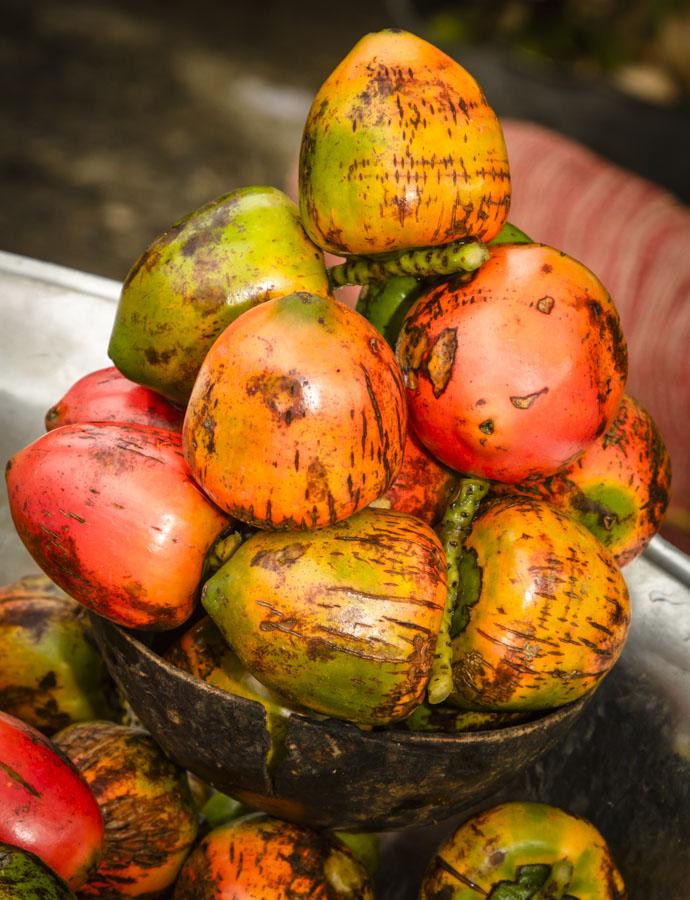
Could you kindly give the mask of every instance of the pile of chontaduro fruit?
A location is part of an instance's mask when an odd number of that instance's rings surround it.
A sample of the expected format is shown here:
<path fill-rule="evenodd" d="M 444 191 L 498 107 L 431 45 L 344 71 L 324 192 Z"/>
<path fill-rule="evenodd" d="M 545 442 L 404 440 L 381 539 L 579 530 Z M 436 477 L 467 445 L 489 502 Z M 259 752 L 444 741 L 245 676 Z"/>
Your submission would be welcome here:
<path fill-rule="evenodd" d="M 271 692 L 285 705 L 371 727 L 408 721 L 422 728 L 439 721 L 429 706 L 488 713 L 481 722 L 561 706 L 594 689 L 621 654 L 631 615 L 620 566 L 638 554 L 660 525 L 668 500 L 670 466 L 663 443 L 650 417 L 625 393 L 627 351 L 614 302 L 593 273 L 558 249 L 535 243 L 508 222 L 511 178 L 500 124 L 475 81 L 454 61 L 411 33 L 386 31 L 364 37 L 320 88 L 306 122 L 299 168 L 300 209 L 277 188 L 238 189 L 190 214 L 153 242 L 133 266 L 124 285 L 108 352 L 117 367 L 85 377 L 47 414 L 47 433 L 11 459 L 6 474 L 16 530 L 41 568 L 73 599 L 121 626 L 154 631 L 177 628 L 191 618 L 199 601 L 210 618 L 182 639 L 169 658 L 205 678 Z M 357 311 L 334 298 L 333 290 L 346 283 L 364 284 Z M 346 261 L 327 271 L 323 251 L 341 254 Z"/>

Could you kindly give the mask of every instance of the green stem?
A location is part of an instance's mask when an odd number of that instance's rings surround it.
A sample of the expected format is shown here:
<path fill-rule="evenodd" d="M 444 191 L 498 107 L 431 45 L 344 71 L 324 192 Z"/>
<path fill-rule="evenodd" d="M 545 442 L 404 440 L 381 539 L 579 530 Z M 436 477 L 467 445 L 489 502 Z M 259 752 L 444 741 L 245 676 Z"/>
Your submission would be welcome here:
<path fill-rule="evenodd" d="M 423 283 L 411 276 L 395 276 L 382 283 L 365 286 L 360 293 L 356 308 L 385 338 L 390 345 L 394 347 L 404 316 L 419 296 Z"/>
<path fill-rule="evenodd" d="M 558 861 L 552 865 L 550 874 L 545 883 L 541 886 L 537 892 L 533 894 L 531 900 L 563 900 L 573 875 L 573 864 L 565 858 Z"/>
<path fill-rule="evenodd" d="M 489 257 L 489 251 L 483 243 L 473 240 L 464 240 L 437 247 L 405 250 L 394 254 L 387 254 L 376 257 L 354 257 L 342 264 L 332 267 L 328 271 L 331 288 L 340 287 L 350 284 L 367 284 L 386 280 L 395 276 L 411 276 L 415 278 L 428 278 L 443 275 L 449 276 L 459 272 L 472 272 L 479 268 Z"/>
<path fill-rule="evenodd" d="M 472 522 L 481 501 L 488 491 L 489 486 L 488 482 L 477 478 L 462 478 L 455 496 L 448 505 L 439 529 L 439 536 L 446 555 L 448 587 L 445 607 L 437 641 L 427 693 L 428 702 L 432 704 L 440 703 L 448 697 L 452 690 L 451 647 L 450 629 L 454 610 L 457 602 L 460 582 L 459 565 L 465 540 L 469 534 Z"/>

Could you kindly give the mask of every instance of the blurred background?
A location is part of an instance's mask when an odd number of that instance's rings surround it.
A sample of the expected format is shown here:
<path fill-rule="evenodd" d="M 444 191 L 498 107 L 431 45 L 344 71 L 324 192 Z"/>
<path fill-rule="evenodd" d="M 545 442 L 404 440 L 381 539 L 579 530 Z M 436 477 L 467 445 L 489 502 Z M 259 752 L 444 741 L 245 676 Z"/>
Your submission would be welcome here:
<path fill-rule="evenodd" d="M 620 304 L 626 334 L 636 357 L 634 387 L 639 398 L 664 421 L 682 497 L 690 496 L 687 453 L 690 374 L 688 363 L 690 271 L 674 261 L 690 256 L 679 241 L 684 233 L 690 241 L 690 157 L 690 0 L 348 0 L 347 4 L 269 0 L 257 4 L 209 0 L 0 0 L 2 27 L 0 35 L 0 123 L 0 249 L 122 280 L 146 244 L 178 218 L 216 196 L 248 184 L 288 185 L 307 111 L 317 87 L 364 33 L 393 25 L 409 29 L 441 46 L 474 74 L 501 118 L 545 127 L 548 131 L 509 128 L 507 134 L 515 180 L 513 221 L 541 240 L 554 241 L 595 269 Z M 598 270 L 629 254 L 623 241 L 638 215 L 647 230 L 631 240 L 630 254 L 647 254 L 634 274 Z M 574 207 L 602 172 L 608 173 L 608 194 L 575 215 Z M 621 173 L 630 173 L 647 212 L 640 218 L 638 200 L 622 203 Z M 690 532 L 686 500 L 672 513 L 672 528 Z M 572 220 L 586 216 L 590 247 L 581 247 Z M 669 408 L 669 385 L 681 389 L 680 406 Z M 642 296 L 653 317 L 631 312 Z M 527 188 L 529 178 L 540 172 L 552 180 Z M 667 281 L 648 281 L 649 261 Z M 660 341 L 671 330 L 675 335 L 675 350 Z M 571 183 L 553 187 L 558 176 L 571 172 Z M 552 217 L 541 229 L 540 210 Z M 619 199 L 617 217 L 605 217 Z M 678 272 L 673 285 L 668 284 L 668 271 Z M 568 218 L 568 233 L 557 229 Z"/>

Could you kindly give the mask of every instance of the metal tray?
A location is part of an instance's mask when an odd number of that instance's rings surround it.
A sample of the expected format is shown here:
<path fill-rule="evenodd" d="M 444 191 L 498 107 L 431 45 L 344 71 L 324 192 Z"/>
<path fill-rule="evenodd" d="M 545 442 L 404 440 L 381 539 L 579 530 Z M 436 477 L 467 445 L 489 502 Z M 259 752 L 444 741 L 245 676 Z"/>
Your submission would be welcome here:
<path fill-rule="evenodd" d="M 633 598 L 633 623 L 625 652 L 565 741 L 495 799 L 535 799 L 553 803 L 593 821 L 606 837 L 628 885 L 630 900 L 690 900 L 690 558 L 657 536 L 643 556 L 623 570 Z M 43 432 L 43 414 L 75 380 L 90 371 L 110 364 L 106 350 L 120 287 L 117 282 L 0 252 L 0 456 L 3 461 Z M 449 821 L 436 826 L 384 836 L 377 897 L 385 900 L 415 898 L 426 862 L 457 822 Z M 0 583 L 7 583 L 37 568 L 15 534 L 3 490 L 0 501 Z M 327 803 L 328 786 L 324 784 L 324 799 Z"/>

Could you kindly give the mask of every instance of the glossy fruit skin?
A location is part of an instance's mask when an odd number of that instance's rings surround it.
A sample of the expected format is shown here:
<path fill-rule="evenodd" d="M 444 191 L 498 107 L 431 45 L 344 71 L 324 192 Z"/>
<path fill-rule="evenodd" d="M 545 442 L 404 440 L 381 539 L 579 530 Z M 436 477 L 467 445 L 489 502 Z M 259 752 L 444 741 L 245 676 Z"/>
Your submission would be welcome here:
<path fill-rule="evenodd" d="M 138 424 L 181 432 L 184 412 L 157 393 L 125 378 L 115 367 L 108 367 L 87 374 L 77 381 L 56 404 L 49 409 L 45 417 L 46 431 L 69 424 L 92 422 L 110 422 Z"/>
<path fill-rule="evenodd" d="M 121 715 L 115 687 L 102 657 L 96 646 L 85 611 L 44 575 L 32 575 L 0 588 L 0 709 L 21 719 L 46 734 L 50 734 L 75 722 L 96 718 L 115 718 Z"/>
<path fill-rule="evenodd" d="M 248 670 L 290 702 L 326 714 L 364 724 L 387 724 L 408 714 L 422 700 L 429 674 L 446 596 L 446 566 L 442 548 L 434 532 L 421 521 L 405 514 L 368 508 L 342 522 L 311 532 L 260 532 L 250 537 L 206 584 L 201 598 L 204 606 Z"/>
<path fill-rule="evenodd" d="M 47 433 L 14 456 L 8 465 L 7 478 L 10 507 L 17 532 L 39 566 L 75 600 L 102 616 L 127 627 L 165 630 L 184 623 L 193 610 L 205 555 L 215 539 L 230 520 L 208 501 L 192 480 L 182 454 L 180 435 L 172 432 L 138 426 L 103 423 L 69 425 Z"/>
<path fill-rule="evenodd" d="M 547 476 L 572 460 L 608 428 L 622 399 L 627 373 L 627 349 L 614 303 L 596 277 L 578 262 L 555 249 L 539 244 L 505 244 L 491 248 L 491 257 L 468 284 L 451 280 L 423 295 L 407 315 L 397 343 L 397 356 L 405 375 L 411 427 L 434 455 L 456 470 L 509 484 L 534 475 Z"/>
<path fill-rule="evenodd" d="M 236 897 L 278 900 L 300 897 L 327 900 L 346 898 L 353 900 L 374 900 L 373 887 L 364 866 L 343 843 L 323 833 L 258 814 L 254 814 L 215 828 L 199 843 L 186 862 L 175 887 L 174 900 L 225 900 Z"/>
<path fill-rule="evenodd" d="M 124 283 L 108 351 L 117 368 L 129 379 L 156 390 L 174 403 L 186 404 L 201 363 L 216 337 L 239 315 L 260 302 L 297 291 L 310 291 L 328 296 L 328 281 L 322 254 L 305 235 L 295 203 L 275 187 L 245 187 L 223 196 L 186 216 L 153 242 L 132 267 Z"/>
<path fill-rule="evenodd" d="M 664 441 L 652 418 L 634 398 L 626 393 L 613 420 L 605 434 L 589 445 L 581 456 L 568 466 L 546 479 L 535 478 L 507 487 L 496 485 L 495 492 L 509 491 L 541 499 L 554 504 L 587 527 L 611 552 L 620 567 L 635 559 L 661 527 L 670 497 L 671 483 L 671 463 Z"/>
<path fill-rule="evenodd" d="M 315 96 L 305 127 L 300 156 L 299 187 L 301 216 L 308 234 L 320 247 L 342 255 L 371 255 L 405 248 L 437 246 L 469 235 L 488 242 L 498 233 L 507 218 L 510 201 L 510 178 L 506 149 L 500 124 L 475 80 L 458 63 L 432 45 L 405 30 L 386 30 L 364 36 L 329 76 Z"/>
<path fill-rule="evenodd" d="M 503 804 L 477 814 L 461 825 L 439 849 L 425 875 L 420 895 L 421 900 L 475 900 L 480 894 L 489 895 L 494 887 L 502 882 L 515 882 L 518 867 L 530 865 L 552 865 L 566 858 L 573 866 L 573 874 L 565 893 L 580 900 L 626 900 L 625 886 L 604 839 L 595 827 L 586 820 L 545 804 L 525 802 L 514 802 Z M 449 866 L 470 883 L 465 883 L 448 871 Z"/>
<path fill-rule="evenodd" d="M 612 667 L 624 646 L 630 620 L 630 605 L 626 584 L 613 558 L 587 529 L 548 503 L 521 497 L 505 497 L 485 504 L 473 522 L 460 568 L 464 594 L 470 601 L 468 625 L 461 632 L 451 628 L 454 690 L 450 700 L 463 708 L 493 710 L 536 710 L 556 707 L 573 701 L 594 688 Z"/>
<path fill-rule="evenodd" d="M 12 844 L 36 854 L 74 890 L 81 888 L 98 865 L 103 851 L 104 829 L 99 807 L 91 791 L 74 766 L 60 754 L 55 745 L 34 728 L 6 713 L 0 713 L 0 841 Z"/>
<path fill-rule="evenodd" d="M 36 855 L 6 843 L 0 843 L 0 900 L 76 900 L 76 896 L 62 879 Z"/>
<path fill-rule="evenodd" d="M 183 431 L 184 453 L 195 479 L 212 500 L 236 518 L 262 528 L 315 528 L 347 518 L 383 493 L 400 468 L 406 431 L 406 410 L 402 377 L 391 349 L 365 318 L 337 301 L 308 294 L 295 294 L 261 304 L 240 317 L 220 336 L 204 361 L 187 409 Z"/>
<path fill-rule="evenodd" d="M 444 466 L 423 446 L 413 432 L 408 431 L 405 443 L 402 467 L 381 500 L 389 501 L 391 509 L 413 515 L 432 525 L 441 519 L 458 481 L 458 475 Z"/>
<path fill-rule="evenodd" d="M 101 809 L 105 825 L 106 843 L 100 866 L 81 890 L 83 896 L 109 898 L 118 897 L 158 897 L 172 885 L 196 836 L 198 825 L 197 812 L 185 772 L 169 760 L 149 735 L 140 728 L 95 721 L 71 726 L 55 736 L 56 743 L 71 760 L 91 787 Z"/>

